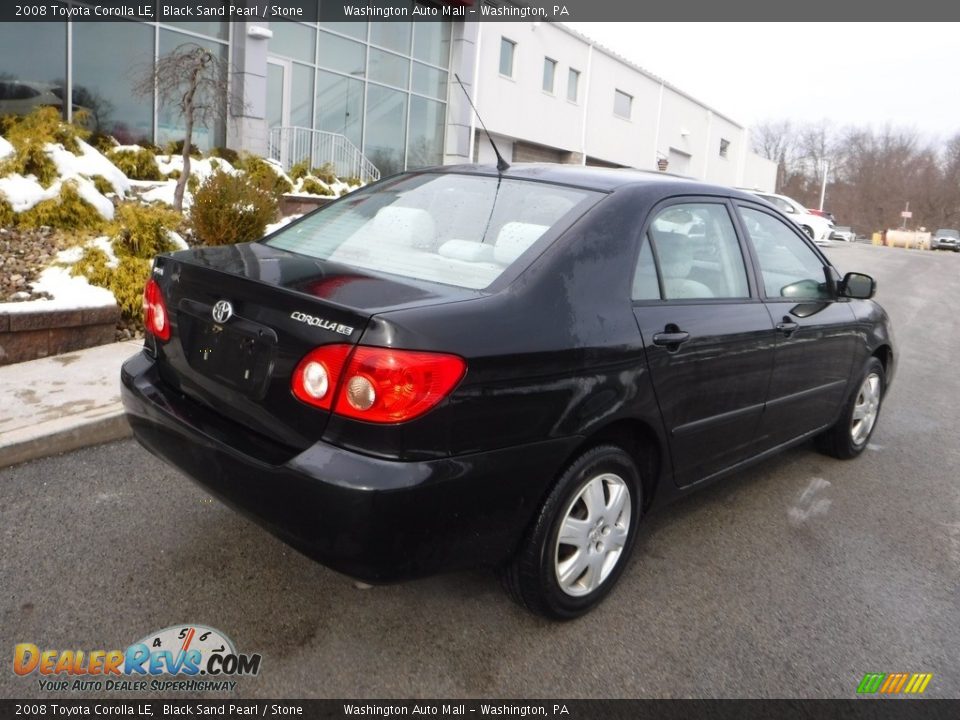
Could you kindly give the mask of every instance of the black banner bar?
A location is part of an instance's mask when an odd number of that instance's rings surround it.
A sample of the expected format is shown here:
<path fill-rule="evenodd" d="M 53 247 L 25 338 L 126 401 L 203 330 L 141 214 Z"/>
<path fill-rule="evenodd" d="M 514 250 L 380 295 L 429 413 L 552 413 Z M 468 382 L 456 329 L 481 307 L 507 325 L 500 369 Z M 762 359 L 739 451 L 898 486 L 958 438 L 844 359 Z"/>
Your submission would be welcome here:
<path fill-rule="evenodd" d="M 802 3 L 771 3 L 766 0 L 688 0 L 684 3 L 644 2 L 617 0 L 529 0 L 525 2 L 504 0 L 428 0 L 423 3 L 405 0 L 13 0 L 0 3 L 0 22 L 63 22 L 101 22 L 134 20 L 168 22 L 211 21 L 258 22 L 412 21 L 571 21 L 638 22 L 691 20 L 719 22 L 730 21 L 915 21 L 944 21 L 960 19 L 960 4 L 928 0 L 915 0 L 905 3 L 888 0 L 875 0 L 868 6 L 857 3 L 837 3 L 833 0 L 807 0 Z M 824 37 L 822 51 L 830 51 L 830 39 Z"/>
<path fill-rule="evenodd" d="M 0 700 L 0 719 L 98 717 L 148 718 L 193 717 L 286 719 L 393 718 L 550 718 L 556 720 L 635 720 L 645 718 L 672 720 L 745 720 L 755 718 L 767 720 L 829 720 L 834 718 L 846 720 L 954 720 L 960 716 L 960 700 L 888 699 L 863 699 L 851 700 L 455 700 L 250 700 L 198 701 L 180 700 Z"/>

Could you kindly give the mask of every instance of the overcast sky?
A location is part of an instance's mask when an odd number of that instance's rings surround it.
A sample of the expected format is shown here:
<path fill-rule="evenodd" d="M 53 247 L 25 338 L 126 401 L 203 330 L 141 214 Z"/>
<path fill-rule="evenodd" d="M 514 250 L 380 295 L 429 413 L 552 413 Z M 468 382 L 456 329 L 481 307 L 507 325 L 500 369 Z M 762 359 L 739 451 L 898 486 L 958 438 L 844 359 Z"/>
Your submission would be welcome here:
<path fill-rule="evenodd" d="M 787 118 L 797 121 L 819 121 L 825 118 L 840 126 L 850 125 L 879 127 L 885 124 L 913 128 L 931 138 L 943 140 L 960 131 L 960 23 L 901 24 L 862 23 L 566 23 L 573 28 L 742 124 Z"/>

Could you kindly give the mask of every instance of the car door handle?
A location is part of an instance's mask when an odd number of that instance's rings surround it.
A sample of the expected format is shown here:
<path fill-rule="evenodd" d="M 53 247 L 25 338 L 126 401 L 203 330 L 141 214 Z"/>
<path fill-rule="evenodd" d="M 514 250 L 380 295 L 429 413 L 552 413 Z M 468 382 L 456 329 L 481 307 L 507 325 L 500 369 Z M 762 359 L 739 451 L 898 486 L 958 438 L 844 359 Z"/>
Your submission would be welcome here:
<path fill-rule="evenodd" d="M 776 329 L 788 336 L 799 329 L 800 325 L 784 316 L 782 321 L 776 324 Z"/>
<path fill-rule="evenodd" d="M 654 345 L 675 349 L 688 340 L 690 336 L 688 332 L 678 331 L 672 332 L 664 332 L 655 334 L 652 338 Z"/>

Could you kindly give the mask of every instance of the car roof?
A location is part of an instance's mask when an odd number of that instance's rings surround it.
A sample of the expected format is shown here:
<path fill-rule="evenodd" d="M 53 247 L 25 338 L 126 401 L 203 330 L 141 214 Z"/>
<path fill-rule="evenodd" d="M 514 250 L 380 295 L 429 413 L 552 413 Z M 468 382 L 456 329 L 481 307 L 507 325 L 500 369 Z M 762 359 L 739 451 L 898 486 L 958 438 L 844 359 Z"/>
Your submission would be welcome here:
<path fill-rule="evenodd" d="M 502 173 L 502 177 L 521 180 L 529 180 L 569 185 L 604 192 L 612 192 L 620 188 L 630 186 L 642 186 L 674 193 L 721 195 L 755 201 L 755 196 L 734 188 L 702 182 L 689 177 L 654 171 L 646 171 L 629 168 L 610 168 L 591 166 L 545 163 L 515 163 Z M 495 165 L 477 164 L 461 164 L 426 168 L 414 172 L 435 172 L 495 176 L 499 174 Z"/>

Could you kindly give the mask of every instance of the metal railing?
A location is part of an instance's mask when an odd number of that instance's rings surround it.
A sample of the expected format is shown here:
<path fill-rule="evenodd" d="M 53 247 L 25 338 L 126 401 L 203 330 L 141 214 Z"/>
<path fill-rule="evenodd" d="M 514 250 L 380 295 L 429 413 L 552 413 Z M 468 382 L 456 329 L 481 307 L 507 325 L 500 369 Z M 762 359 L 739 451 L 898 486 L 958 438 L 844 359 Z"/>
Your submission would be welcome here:
<path fill-rule="evenodd" d="M 328 164 L 333 168 L 333 172 L 341 179 L 358 178 L 365 184 L 380 179 L 380 172 L 345 135 L 302 127 L 276 126 L 270 129 L 268 139 L 268 157 L 281 163 L 286 172 L 295 164 L 307 160 L 311 169 Z"/>

